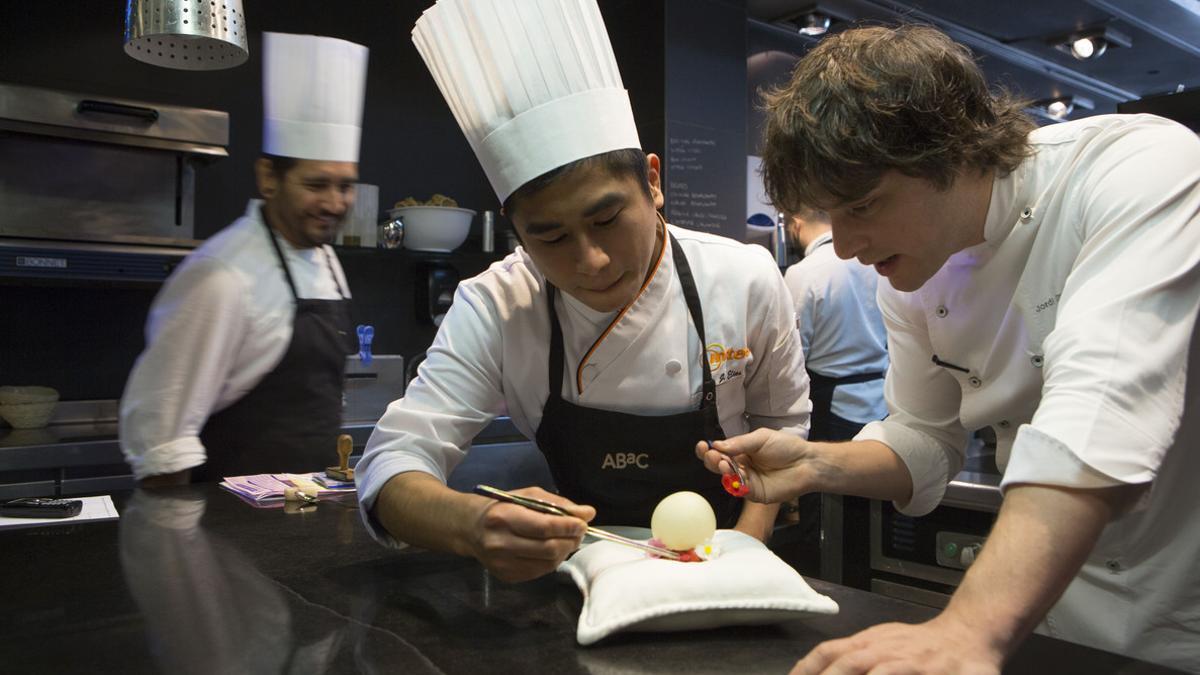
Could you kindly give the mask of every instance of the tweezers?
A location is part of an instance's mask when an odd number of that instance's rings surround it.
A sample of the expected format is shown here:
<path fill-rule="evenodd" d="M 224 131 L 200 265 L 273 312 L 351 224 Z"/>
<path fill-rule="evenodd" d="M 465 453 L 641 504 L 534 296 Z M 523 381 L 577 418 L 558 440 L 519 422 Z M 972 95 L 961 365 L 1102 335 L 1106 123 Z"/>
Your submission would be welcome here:
<path fill-rule="evenodd" d="M 522 506 L 546 514 L 578 518 L 562 508 L 547 501 L 515 494 L 486 485 L 476 485 L 474 489 L 475 493 L 498 500 Z M 628 546 L 652 553 L 661 557 L 676 560 L 680 559 L 680 554 L 674 551 L 637 540 L 625 537 L 591 526 L 587 526 L 586 533 L 596 538 Z"/>
<path fill-rule="evenodd" d="M 749 485 L 748 480 L 743 467 L 731 456 L 726 453 L 719 451 L 717 451 L 713 448 L 711 443 L 709 443 L 709 448 L 717 452 L 728 463 L 740 482 L 744 485 Z"/>

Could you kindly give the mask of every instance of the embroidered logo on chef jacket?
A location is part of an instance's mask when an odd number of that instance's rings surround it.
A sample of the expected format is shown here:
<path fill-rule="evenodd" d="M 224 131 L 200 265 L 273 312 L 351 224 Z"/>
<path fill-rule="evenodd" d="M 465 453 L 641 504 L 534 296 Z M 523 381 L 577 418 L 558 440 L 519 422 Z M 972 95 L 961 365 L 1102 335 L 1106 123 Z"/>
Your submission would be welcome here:
<path fill-rule="evenodd" d="M 630 453 L 606 453 L 602 462 L 601 469 L 613 469 L 622 470 L 628 468 L 647 469 L 650 467 L 648 453 Z"/>
<path fill-rule="evenodd" d="M 707 347 L 706 351 L 715 384 L 720 385 L 738 378 L 744 375 L 744 364 L 738 363 L 748 358 L 752 354 L 747 347 L 735 348 L 727 348 L 719 343 L 710 343 Z"/>
<path fill-rule="evenodd" d="M 735 348 L 727 348 L 723 345 L 719 343 L 710 343 L 706 348 L 710 367 L 717 368 L 728 362 L 743 360 L 750 356 L 750 351 L 747 347 Z"/>

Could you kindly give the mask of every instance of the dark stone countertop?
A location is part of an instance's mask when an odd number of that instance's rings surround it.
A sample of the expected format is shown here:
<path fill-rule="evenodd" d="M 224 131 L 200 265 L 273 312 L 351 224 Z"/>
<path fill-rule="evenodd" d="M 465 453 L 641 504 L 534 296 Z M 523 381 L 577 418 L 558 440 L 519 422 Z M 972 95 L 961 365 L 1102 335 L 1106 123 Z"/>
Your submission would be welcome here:
<path fill-rule="evenodd" d="M 576 645 L 574 633 L 582 598 L 573 585 L 553 576 L 514 586 L 496 581 L 472 560 L 417 550 L 389 551 L 371 541 L 360 521 L 356 505 L 328 502 L 299 513 L 283 508 L 254 508 L 211 484 L 113 495 L 122 517 L 117 521 L 0 531 L 0 598 L 0 663 L 17 664 L 27 673 L 118 672 L 226 673 L 319 672 L 477 673 L 482 672 L 625 673 L 786 672 L 812 645 L 885 621 L 921 622 L 935 610 L 815 580 L 811 584 L 840 603 L 840 615 L 800 619 L 782 625 L 661 634 L 619 634 L 589 648 Z M 1007 672 L 1147 673 L 1168 671 L 1117 656 L 1035 635 L 1018 652 Z"/>

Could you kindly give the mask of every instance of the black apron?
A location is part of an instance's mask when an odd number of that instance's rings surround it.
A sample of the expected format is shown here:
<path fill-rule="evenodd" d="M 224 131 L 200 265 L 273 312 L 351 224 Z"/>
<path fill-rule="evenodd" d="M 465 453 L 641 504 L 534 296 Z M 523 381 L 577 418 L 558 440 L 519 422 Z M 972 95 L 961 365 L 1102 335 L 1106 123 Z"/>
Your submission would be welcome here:
<path fill-rule="evenodd" d="M 885 377 L 884 372 L 872 372 L 840 377 L 829 377 L 807 370 L 810 381 L 810 398 L 812 405 L 809 440 L 814 441 L 842 441 L 851 440 L 864 425 L 840 417 L 832 413 L 832 399 L 835 387 L 842 385 L 879 380 Z"/>
<path fill-rule="evenodd" d="M 280 247 L 263 214 L 263 222 L 296 305 L 291 341 L 281 361 L 245 396 L 208 419 L 200 435 L 207 452 L 207 463 L 193 472 L 193 480 L 218 480 L 226 476 L 268 473 L 318 471 L 337 462 L 336 441 L 341 425 L 343 381 L 346 355 L 358 352 L 357 341 L 352 330 L 349 303 L 333 269 L 328 252 L 321 249 L 341 298 L 337 300 L 300 298 Z"/>
<path fill-rule="evenodd" d="M 733 527 L 740 511 L 741 502 L 724 491 L 719 476 L 706 470 L 694 451 L 697 441 L 725 439 L 716 407 L 716 388 L 706 354 L 702 348 L 703 371 L 702 394 L 699 409 L 665 416 L 646 416 L 588 408 L 565 401 L 562 396 L 564 361 L 563 338 L 555 306 L 556 288 L 547 286 L 552 339 L 549 360 L 549 394 L 536 435 L 537 446 L 545 456 L 559 492 L 576 503 L 593 505 L 598 512 L 593 524 L 649 526 L 653 510 L 661 499 L 676 491 L 691 490 L 704 496 L 713 505 L 719 527 Z M 673 257 L 688 309 L 702 346 L 706 344 L 701 303 L 688 262 L 676 239 L 668 233 Z"/>

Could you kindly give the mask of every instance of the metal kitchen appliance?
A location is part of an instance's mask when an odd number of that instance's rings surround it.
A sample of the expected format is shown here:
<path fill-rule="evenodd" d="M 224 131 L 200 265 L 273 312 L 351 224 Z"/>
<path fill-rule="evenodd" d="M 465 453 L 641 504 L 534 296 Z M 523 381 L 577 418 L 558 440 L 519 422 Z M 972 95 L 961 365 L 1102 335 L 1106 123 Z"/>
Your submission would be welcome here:
<path fill-rule="evenodd" d="M 870 542 L 870 591 L 936 607 L 944 607 L 984 544 L 994 522 L 1001 503 L 1000 483 L 1001 475 L 995 466 L 994 441 L 981 440 L 968 447 L 966 467 L 950 482 L 940 505 L 930 513 L 920 517 L 909 517 L 898 512 L 891 503 L 871 502 L 869 520 Z M 983 439 L 995 439 L 988 433 L 981 433 Z"/>
<path fill-rule="evenodd" d="M 357 355 L 346 357 L 343 394 L 343 420 L 344 424 L 369 423 L 372 428 L 391 402 L 404 396 L 405 381 L 404 358 L 400 355 L 374 354 L 368 362 Z"/>
<path fill-rule="evenodd" d="M 194 211 L 196 168 L 203 162 L 228 156 L 229 120 L 228 113 L 0 83 L 0 218 L 0 270 L 22 276 L 155 280 L 163 280 L 188 249 L 194 247 Z M 117 244 L 120 251 L 104 248 Z"/>

